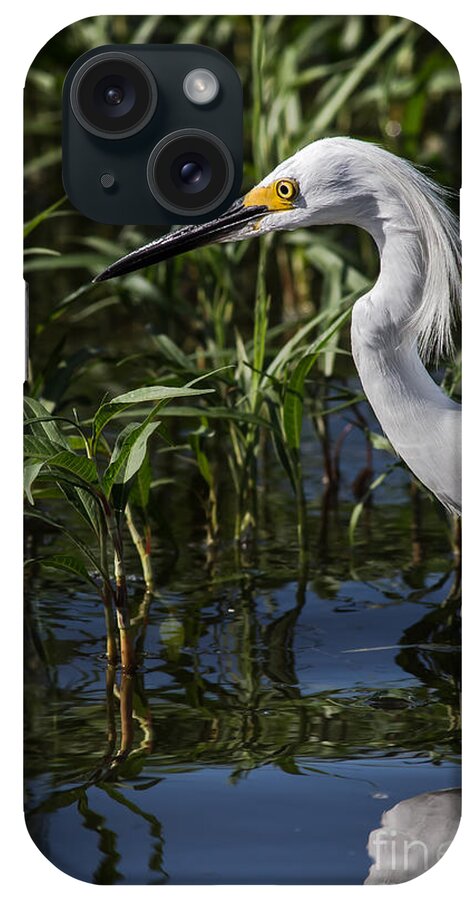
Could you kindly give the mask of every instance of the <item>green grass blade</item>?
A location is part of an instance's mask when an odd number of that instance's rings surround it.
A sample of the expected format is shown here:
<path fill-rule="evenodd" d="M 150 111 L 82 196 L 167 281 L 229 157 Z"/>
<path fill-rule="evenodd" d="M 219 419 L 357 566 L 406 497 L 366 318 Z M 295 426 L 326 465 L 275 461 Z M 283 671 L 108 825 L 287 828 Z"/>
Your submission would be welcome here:
<path fill-rule="evenodd" d="M 317 359 L 319 352 L 317 352 L 300 360 L 286 386 L 286 390 L 283 408 L 283 426 L 286 439 L 289 448 L 295 450 L 299 449 L 301 441 L 304 395 L 304 385 L 306 377 Z"/>
<path fill-rule="evenodd" d="M 67 198 L 65 195 L 58 200 L 25 224 L 24 227 L 24 238 L 28 237 L 36 228 L 64 203 Z"/>
<path fill-rule="evenodd" d="M 412 23 L 408 20 L 399 19 L 393 26 L 385 30 L 379 39 L 364 53 L 356 64 L 341 81 L 336 91 L 322 107 L 312 123 L 311 130 L 316 138 L 326 132 L 338 113 L 354 92 L 361 81 L 390 47 L 396 41 L 407 32 Z"/>

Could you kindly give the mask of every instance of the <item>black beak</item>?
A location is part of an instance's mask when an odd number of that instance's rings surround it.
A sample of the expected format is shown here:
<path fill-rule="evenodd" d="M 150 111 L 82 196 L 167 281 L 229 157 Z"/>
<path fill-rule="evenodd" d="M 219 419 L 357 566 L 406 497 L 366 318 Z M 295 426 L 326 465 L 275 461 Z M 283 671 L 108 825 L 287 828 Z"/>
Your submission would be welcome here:
<path fill-rule="evenodd" d="M 126 274 L 153 264 L 158 263 L 194 249 L 225 240 L 233 240 L 235 235 L 239 237 L 252 236 L 247 234 L 239 235 L 240 231 L 249 223 L 266 215 L 269 211 L 266 206 L 245 206 L 242 199 L 236 201 L 226 212 L 219 217 L 206 223 L 195 225 L 188 225 L 170 233 L 130 253 L 113 263 L 93 279 L 94 283 L 102 282 L 117 276 Z"/>

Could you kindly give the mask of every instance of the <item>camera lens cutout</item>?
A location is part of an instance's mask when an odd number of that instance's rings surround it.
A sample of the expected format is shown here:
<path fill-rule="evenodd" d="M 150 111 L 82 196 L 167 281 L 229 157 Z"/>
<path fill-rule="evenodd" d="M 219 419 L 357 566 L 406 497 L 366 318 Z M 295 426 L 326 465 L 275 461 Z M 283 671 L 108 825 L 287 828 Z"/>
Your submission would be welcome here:
<path fill-rule="evenodd" d="M 157 102 L 157 89 L 154 77 L 146 65 L 140 60 L 129 54 L 118 52 L 108 52 L 99 54 L 86 61 L 75 74 L 72 82 L 70 96 L 72 109 L 80 124 L 88 131 L 97 136 L 109 139 L 121 139 L 137 133 L 149 122 L 155 110 Z"/>
<path fill-rule="evenodd" d="M 147 168 L 147 179 L 152 194 L 161 205 L 173 213 L 197 215 L 212 211 L 222 203 L 231 189 L 234 177 L 234 165 L 230 152 L 224 143 L 216 136 L 210 133 L 196 129 L 185 129 L 168 135 L 157 144 L 150 155 Z"/>

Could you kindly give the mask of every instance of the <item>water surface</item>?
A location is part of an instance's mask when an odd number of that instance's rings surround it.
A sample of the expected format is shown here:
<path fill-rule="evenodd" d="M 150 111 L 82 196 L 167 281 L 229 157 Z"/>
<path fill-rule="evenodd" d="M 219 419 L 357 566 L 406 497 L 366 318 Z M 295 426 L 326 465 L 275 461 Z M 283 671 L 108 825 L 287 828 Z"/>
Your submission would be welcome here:
<path fill-rule="evenodd" d="M 26 719 L 26 803 L 28 828 L 41 850 L 56 865 L 77 878 L 97 883 L 363 883 L 371 863 L 366 848 L 369 832 L 378 826 L 382 812 L 402 799 L 459 784 L 459 609 L 458 580 L 445 522 L 435 503 L 412 491 L 405 469 L 397 467 L 379 489 L 372 506 L 363 512 L 354 549 L 350 550 L 347 529 L 353 502 L 351 483 L 367 460 L 363 438 L 355 428 L 346 440 L 338 505 L 325 500 L 319 446 L 310 426 L 306 426 L 304 457 L 309 527 L 309 560 L 302 560 L 296 540 L 294 499 L 273 459 L 263 462 L 258 529 L 237 547 L 226 530 L 226 495 L 221 510 L 224 526 L 217 542 L 208 546 L 188 462 L 172 462 L 177 485 L 161 490 L 156 522 L 172 521 L 175 544 L 157 537 L 155 552 L 157 587 L 152 597 L 145 597 L 135 558 L 129 560 L 135 611 L 141 617 L 142 662 L 136 676 L 124 677 L 105 666 L 103 611 L 96 596 L 44 571 L 31 571 L 27 585 Z M 36 530 L 29 538 L 35 555 L 46 555 L 59 546 L 56 536 Z M 376 474 L 390 463 L 386 453 L 374 453 L 373 467 Z M 337 434 L 346 421 L 335 417 L 331 426 Z"/>

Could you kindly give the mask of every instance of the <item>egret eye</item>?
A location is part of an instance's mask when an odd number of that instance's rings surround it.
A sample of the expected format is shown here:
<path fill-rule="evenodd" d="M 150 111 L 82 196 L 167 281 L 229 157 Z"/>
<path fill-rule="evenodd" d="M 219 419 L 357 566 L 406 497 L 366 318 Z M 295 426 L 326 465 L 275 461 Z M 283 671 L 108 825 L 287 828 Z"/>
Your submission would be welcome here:
<path fill-rule="evenodd" d="M 277 196 L 281 199 L 287 201 L 293 201 L 299 192 L 299 187 L 295 181 L 288 179 L 283 179 L 275 183 L 275 188 Z"/>

